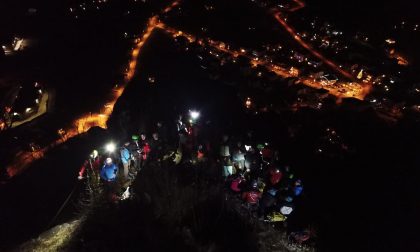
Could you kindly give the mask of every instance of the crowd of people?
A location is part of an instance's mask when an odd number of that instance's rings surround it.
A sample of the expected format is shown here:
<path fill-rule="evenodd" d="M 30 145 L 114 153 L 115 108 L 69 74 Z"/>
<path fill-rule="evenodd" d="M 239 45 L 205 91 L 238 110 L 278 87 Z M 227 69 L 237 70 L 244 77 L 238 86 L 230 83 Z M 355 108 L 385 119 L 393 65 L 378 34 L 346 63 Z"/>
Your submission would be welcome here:
<path fill-rule="evenodd" d="M 138 172 L 146 165 L 149 160 L 157 160 L 162 156 L 163 142 L 160 138 L 158 132 L 154 132 L 149 140 L 145 133 L 141 133 L 138 135 L 132 135 L 130 141 L 125 142 L 119 149 L 114 143 L 110 143 L 103 148 L 102 151 L 93 150 L 88 159 L 85 160 L 78 173 L 78 179 L 82 180 L 87 177 L 94 179 L 94 180 L 102 183 L 105 190 L 111 201 L 115 202 L 119 199 L 127 197 L 118 196 L 118 188 L 120 184 L 129 185 L 135 178 Z"/>
<path fill-rule="evenodd" d="M 89 157 L 83 164 L 78 173 L 78 179 L 82 180 L 86 176 L 88 168 L 96 174 L 99 175 L 102 180 L 110 182 L 116 180 L 120 176 L 119 171 L 121 167 L 122 172 L 121 177 L 126 180 L 133 180 L 140 169 L 146 165 L 147 160 L 152 159 L 156 159 L 160 156 L 163 147 L 162 142 L 157 132 L 154 132 L 150 141 L 144 132 L 139 135 L 132 135 L 131 140 L 126 142 L 117 150 L 115 146 L 111 143 L 100 153 L 96 150 L 93 151 Z M 113 173 L 107 170 L 113 170 Z"/>
<path fill-rule="evenodd" d="M 283 166 L 279 157 L 279 152 L 273 149 L 268 142 L 261 144 L 257 144 L 254 140 L 250 131 L 244 141 L 238 141 L 234 142 L 229 140 L 229 136 L 224 136 L 220 148 L 220 156 L 222 160 L 223 168 L 223 174 L 231 191 L 239 195 L 249 209 L 257 211 L 259 218 L 270 221 L 280 221 L 284 220 L 294 211 L 295 207 L 294 201 L 303 194 L 303 185 L 301 179 L 296 178 L 290 167 L 286 165 Z"/>
<path fill-rule="evenodd" d="M 171 136 L 177 139 L 175 146 L 170 147 L 168 132 L 165 126 L 160 122 L 156 123 L 154 130 L 150 137 L 145 133 L 135 134 L 118 149 L 114 146 L 107 147 L 101 154 L 95 150 L 81 167 L 78 178 L 83 179 L 89 171 L 101 180 L 103 185 L 112 200 L 126 198 L 126 196 L 118 196 L 115 189 L 115 185 L 118 180 L 129 182 L 135 179 L 138 172 L 150 162 L 159 162 L 169 158 L 177 164 L 181 162 L 197 163 L 210 159 L 218 164 L 220 177 L 224 180 L 228 189 L 232 194 L 241 199 L 243 206 L 256 215 L 261 220 L 272 222 L 284 222 L 294 212 L 296 200 L 302 196 L 304 190 L 302 180 L 296 177 L 289 165 L 283 165 L 280 159 L 280 153 L 267 142 L 259 145 L 250 130 L 245 136 L 233 137 L 224 134 L 218 147 L 207 141 L 202 141 L 203 138 L 199 136 L 201 130 L 197 121 L 200 114 L 190 112 L 190 117 L 179 116 L 174 125 L 176 136 Z M 302 238 L 309 237 L 308 233 L 298 233 L 298 237 Z"/>
<path fill-rule="evenodd" d="M 261 221 L 270 222 L 281 222 L 286 223 L 288 217 L 292 215 L 298 203 L 296 203 L 303 195 L 304 189 L 302 180 L 296 176 L 289 165 L 284 164 L 280 158 L 280 152 L 271 146 L 269 141 L 259 145 L 253 136 L 252 131 L 248 131 L 245 137 L 235 137 L 236 141 L 232 138 L 226 135 L 222 139 L 219 156 L 222 164 L 222 174 L 226 182 L 226 185 L 234 196 L 240 198 L 244 207 L 254 216 Z M 308 228 L 300 228 L 289 233 L 288 238 L 289 245 L 307 245 L 315 235 L 314 229 Z"/>

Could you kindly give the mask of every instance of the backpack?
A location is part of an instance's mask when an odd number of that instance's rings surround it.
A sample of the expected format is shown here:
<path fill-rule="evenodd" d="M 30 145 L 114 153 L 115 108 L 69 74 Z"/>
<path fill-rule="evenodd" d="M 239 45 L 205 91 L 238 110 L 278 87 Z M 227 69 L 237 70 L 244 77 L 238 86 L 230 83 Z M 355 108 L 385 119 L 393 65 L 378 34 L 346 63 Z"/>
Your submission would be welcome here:
<path fill-rule="evenodd" d="M 278 190 L 273 188 L 272 188 L 268 190 L 267 193 L 274 197 L 277 195 Z"/>
<path fill-rule="evenodd" d="M 291 214 L 293 210 L 294 209 L 290 206 L 285 205 L 281 207 L 280 210 L 281 214 L 286 215 L 286 216 Z"/>
<path fill-rule="evenodd" d="M 278 212 L 274 212 L 270 213 L 267 217 L 269 222 L 282 222 L 286 220 L 287 218 L 288 217 Z"/>

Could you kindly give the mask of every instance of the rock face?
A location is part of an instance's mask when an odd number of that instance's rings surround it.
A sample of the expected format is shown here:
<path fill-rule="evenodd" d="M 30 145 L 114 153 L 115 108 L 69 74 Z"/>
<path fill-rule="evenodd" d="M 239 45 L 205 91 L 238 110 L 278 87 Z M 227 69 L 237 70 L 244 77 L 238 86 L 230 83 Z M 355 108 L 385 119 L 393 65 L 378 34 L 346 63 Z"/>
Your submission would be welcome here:
<path fill-rule="evenodd" d="M 67 246 L 69 242 L 73 237 L 74 234 L 81 224 L 81 220 L 75 220 L 70 222 L 58 225 L 43 233 L 37 238 L 29 241 L 21 245 L 17 250 L 18 251 L 60 251 Z"/>
<path fill-rule="evenodd" d="M 199 250 L 212 251 L 230 250 L 257 251 L 257 240 L 252 233 L 252 227 L 248 226 L 247 221 L 237 214 L 227 201 L 223 191 L 223 183 L 217 179 L 218 170 L 210 163 L 202 163 L 198 165 L 184 164 L 176 165 L 171 162 L 151 162 L 141 170 L 132 185 L 134 197 L 130 200 L 121 201 L 116 205 L 110 203 L 98 201 L 96 205 L 83 223 L 78 234 L 74 237 L 71 245 L 65 249 L 72 251 L 89 250 L 127 250 L 166 251 L 170 250 L 179 251 L 195 251 Z"/>
<path fill-rule="evenodd" d="M 54 225 L 71 220 L 79 212 L 76 208 L 79 194 L 81 194 L 84 188 L 77 179 L 78 170 L 88 154 L 97 146 L 102 146 L 108 138 L 106 131 L 99 128 L 92 128 L 88 133 L 71 139 L 65 143 L 47 153 L 44 158 L 32 164 L 23 175 L 19 176 L 9 183 L 3 184 L 0 192 L 0 196 L 6 203 L 2 205 L 1 216 L 2 229 L 0 231 L 1 238 L 0 249 L 6 251 L 36 236 L 45 230 L 49 224 Z M 64 207 L 57 218 L 54 218 L 63 203 L 70 194 L 74 190 L 72 195 L 68 202 Z"/>

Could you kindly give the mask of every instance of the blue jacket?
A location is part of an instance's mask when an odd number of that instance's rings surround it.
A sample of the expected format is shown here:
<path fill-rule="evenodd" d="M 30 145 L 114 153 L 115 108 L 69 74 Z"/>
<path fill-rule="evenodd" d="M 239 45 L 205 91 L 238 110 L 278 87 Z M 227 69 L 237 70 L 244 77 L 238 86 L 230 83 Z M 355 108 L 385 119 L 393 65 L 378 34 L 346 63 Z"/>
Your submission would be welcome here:
<path fill-rule="evenodd" d="M 111 164 L 109 165 L 105 164 L 102 168 L 100 174 L 100 176 L 103 180 L 108 181 L 113 181 L 116 179 L 118 168 L 115 164 Z"/>
<path fill-rule="evenodd" d="M 294 191 L 294 195 L 296 196 L 300 196 L 298 195 L 302 194 L 303 190 L 303 187 L 301 186 L 295 186 L 293 190 Z"/>
<path fill-rule="evenodd" d="M 277 195 L 278 190 L 277 190 L 273 188 L 271 189 L 270 189 L 266 192 L 269 194 L 274 197 Z"/>
<path fill-rule="evenodd" d="M 122 148 L 120 152 L 121 158 L 122 163 L 125 164 L 129 162 L 130 158 L 130 153 L 128 149 L 126 148 Z"/>

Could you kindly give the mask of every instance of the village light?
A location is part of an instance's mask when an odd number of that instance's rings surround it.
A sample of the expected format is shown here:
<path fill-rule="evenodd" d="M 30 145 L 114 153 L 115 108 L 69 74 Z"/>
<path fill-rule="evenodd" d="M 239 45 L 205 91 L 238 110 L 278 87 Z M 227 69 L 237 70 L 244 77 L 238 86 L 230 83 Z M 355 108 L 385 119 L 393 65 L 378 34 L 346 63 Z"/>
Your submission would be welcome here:
<path fill-rule="evenodd" d="M 249 108 L 251 107 L 252 103 L 251 99 L 249 96 L 246 100 L 245 104 L 246 108 L 250 109 Z"/>
<path fill-rule="evenodd" d="M 115 144 L 111 142 L 112 143 L 108 143 L 105 147 L 106 151 L 110 153 L 114 152 L 116 150 L 116 146 Z"/>

